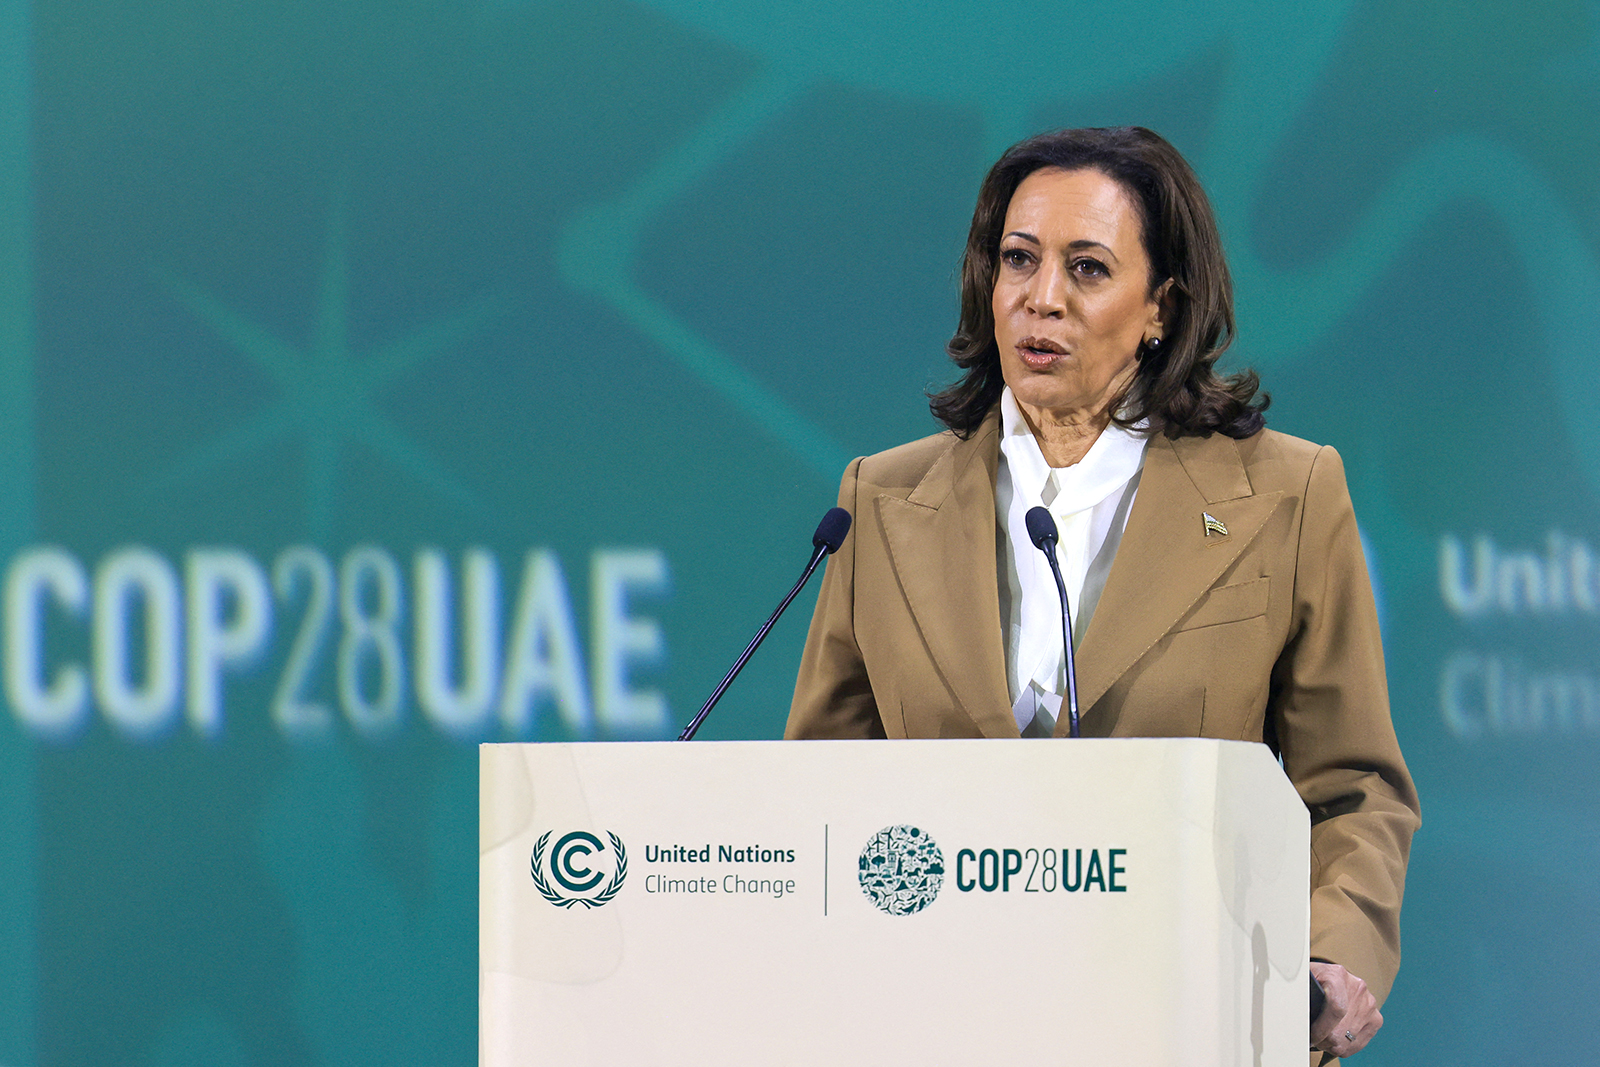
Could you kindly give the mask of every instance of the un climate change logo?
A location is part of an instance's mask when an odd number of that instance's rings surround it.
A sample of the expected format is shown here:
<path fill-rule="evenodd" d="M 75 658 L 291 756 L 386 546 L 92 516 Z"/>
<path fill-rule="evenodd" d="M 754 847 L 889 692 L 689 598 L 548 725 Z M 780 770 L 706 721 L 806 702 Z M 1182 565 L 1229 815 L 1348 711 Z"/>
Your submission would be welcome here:
<path fill-rule="evenodd" d="M 560 838 L 549 855 L 548 870 L 556 885 L 552 885 L 546 874 L 546 850 L 553 831 L 546 831 L 537 841 L 532 851 L 531 862 L 532 879 L 541 895 L 553 905 L 565 908 L 581 903 L 586 909 L 602 906 L 614 897 L 624 882 L 627 871 L 627 856 L 622 841 L 614 832 L 606 832 L 614 857 L 611 879 L 607 883 L 605 873 L 589 867 L 589 858 L 606 852 L 606 846 L 593 834 L 583 831 L 573 831 Z"/>
<path fill-rule="evenodd" d="M 897 825 L 882 829 L 870 839 L 860 854 L 858 875 L 863 891 L 877 908 L 892 915 L 909 915 L 921 910 L 933 902 L 940 890 L 945 869 L 943 855 L 935 841 L 918 827 Z"/>

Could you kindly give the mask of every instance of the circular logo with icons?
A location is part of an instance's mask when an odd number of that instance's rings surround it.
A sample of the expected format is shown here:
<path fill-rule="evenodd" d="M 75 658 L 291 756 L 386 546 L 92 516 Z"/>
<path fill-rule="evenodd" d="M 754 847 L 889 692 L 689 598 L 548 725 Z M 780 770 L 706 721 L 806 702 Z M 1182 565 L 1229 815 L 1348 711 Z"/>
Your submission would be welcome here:
<path fill-rule="evenodd" d="M 945 870 L 944 857 L 936 842 L 925 832 L 915 826 L 897 825 L 884 828 L 870 839 L 860 854 L 858 876 L 863 891 L 878 909 L 893 915 L 910 915 L 927 907 L 939 894 Z"/>
<path fill-rule="evenodd" d="M 614 833 L 606 832 L 609 848 L 594 834 L 584 831 L 574 831 L 567 833 L 550 846 L 553 831 L 546 831 L 535 844 L 531 856 L 531 874 L 537 890 L 551 904 L 565 909 L 580 904 L 586 909 L 602 906 L 614 898 L 624 882 L 627 872 L 627 856 L 622 840 Z"/>

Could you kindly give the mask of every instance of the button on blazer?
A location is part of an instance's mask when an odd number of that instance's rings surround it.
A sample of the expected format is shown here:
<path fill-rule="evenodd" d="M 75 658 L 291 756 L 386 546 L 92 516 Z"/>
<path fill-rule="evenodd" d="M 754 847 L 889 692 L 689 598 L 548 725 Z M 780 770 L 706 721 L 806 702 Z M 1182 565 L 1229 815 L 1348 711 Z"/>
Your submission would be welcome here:
<path fill-rule="evenodd" d="M 1388 994 L 1399 962 L 1399 913 L 1410 841 L 1419 821 L 1418 801 L 1391 723 L 1377 615 L 1340 457 L 1334 450 L 1265 429 L 1247 439 L 1154 436 L 1148 447 L 1137 496 L 1102 596 L 1076 650 L 1083 737 L 1197 736 L 1273 743 L 1311 818 L 1311 955 L 1343 966 L 1366 981 L 1380 1001 Z M 790 738 L 1019 737 L 1007 681 L 999 605 L 995 500 L 999 422 L 996 410 L 968 440 L 944 433 L 852 462 L 843 478 L 838 502 L 855 516 L 852 533 L 828 563 L 800 668 L 786 733 Z"/>

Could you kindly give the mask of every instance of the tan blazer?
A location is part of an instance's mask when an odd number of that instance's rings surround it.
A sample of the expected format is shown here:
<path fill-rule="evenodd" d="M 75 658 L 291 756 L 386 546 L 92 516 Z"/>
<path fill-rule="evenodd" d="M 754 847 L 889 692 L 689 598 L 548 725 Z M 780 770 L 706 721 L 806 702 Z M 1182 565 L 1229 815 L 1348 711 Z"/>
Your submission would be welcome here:
<path fill-rule="evenodd" d="M 1155 437 L 1148 448 L 1137 497 L 1105 588 L 1076 652 L 1083 736 L 1199 736 L 1260 741 L 1275 734 L 1286 770 L 1310 810 L 1312 822 L 1312 956 L 1341 964 L 1366 981 L 1380 1001 L 1388 994 L 1399 962 L 1399 914 L 1410 839 L 1419 822 L 1417 799 L 1391 724 L 1377 618 L 1341 461 L 1332 449 L 1266 430 L 1248 439 Z M 1020 737 L 1011 712 L 999 614 L 995 496 L 999 421 L 997 410 L 967 442 L 945 432 L 850 464 L 838 500 L 856 519 L 850 536 L 828 563 L 801 666 L 786 734 L 792 738 L 889 737 Z M 1206 513 L 1227 528 L 1207 535 Z"/>

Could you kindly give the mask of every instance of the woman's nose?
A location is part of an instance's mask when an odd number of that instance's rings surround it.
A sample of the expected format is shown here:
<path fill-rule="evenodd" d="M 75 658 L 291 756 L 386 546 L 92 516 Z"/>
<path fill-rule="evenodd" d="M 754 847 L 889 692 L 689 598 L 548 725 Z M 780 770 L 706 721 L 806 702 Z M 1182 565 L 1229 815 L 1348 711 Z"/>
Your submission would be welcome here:
<path fill-rule="evenodd" d="M 1066 304 L 1066 282 L 1065 271 L 1058 265 L 1042 265 L 1031 280 L 1026 296 L 1026 305 L 1029 310 L 1043 318 L 1055 318 L 1064 315 Z"/>

